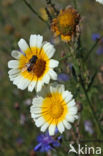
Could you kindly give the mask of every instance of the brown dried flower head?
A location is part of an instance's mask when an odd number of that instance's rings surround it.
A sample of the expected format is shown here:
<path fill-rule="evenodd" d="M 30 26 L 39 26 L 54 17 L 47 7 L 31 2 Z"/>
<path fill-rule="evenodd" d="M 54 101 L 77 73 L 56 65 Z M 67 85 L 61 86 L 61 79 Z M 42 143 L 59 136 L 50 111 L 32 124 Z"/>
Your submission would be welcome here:
<path fill-rule="evenodd" d="M 57 17 L 52 20 L 51 27 L 51 31 L 54 32 L 55 36 L 56 36 L 60 35 L 62 40 L 66 42 L 69 42 L 76 33 L 77 29 L 78 30 L 77 28 L 80 20 L 80 16 L 78 12 L 73 8 L 69 6 L 69 8 L 68 6 L 65 10 L 61 10 Z"/>

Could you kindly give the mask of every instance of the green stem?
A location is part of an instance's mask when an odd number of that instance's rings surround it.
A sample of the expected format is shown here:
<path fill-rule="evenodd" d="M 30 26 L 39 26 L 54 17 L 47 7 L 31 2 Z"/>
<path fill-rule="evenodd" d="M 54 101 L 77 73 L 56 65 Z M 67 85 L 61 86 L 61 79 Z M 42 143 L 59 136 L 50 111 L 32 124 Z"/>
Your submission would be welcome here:
<path fill-rule="evenodd" d="M 82 79 L 81 75 L 79 76 L 80 78 L 80 83 L 83 90 L 88 103 L 89 109 L 90 107 L 91 114 L 94 120 L 96 126 L 99 133 L 99 137 L 103 136 L 102 135 L 102 131 L 100 126 L 96 117 L 96 115 L 94 111 L 94 109 L 92 105 L 87 92 Z"/>
<path fill-rule="evenodd" d="M 57 16 L 59 13 L 60 12 L 56 9 L 55 4 L 53 4 L 51 0 L 46 0 L 47 5 L 50 5 L 52 9 L 53 9 Z"/>
<path fill-rule="evenodd" d="M 88 88 L 86 89 L 87 93 L 91 88 L 97 75 L 98 71 L 99 70 L 96 70 L 92 78 L 91 79 L 91 80 L 88 85 Z"/>
<path fill-rule="evenodd" d="M 87 54 L 84 60 L 85 61 L 87 61 L 89 57 L 95 48 L 98 44 L 98 43 L 102 38 L 103 36 L 101 36 L 100 39 L 97 40 L 90 49 L 91 50 L 88 50 Z"/>
<path fill-rule="evenodd" d="M 25 0 L 23 0 L 24 2 L 33 13 L 44 23 L 48 26 L 49 29 L 49 24 L 40 16 L 34 8 L 32 8 L 32 6 Z"/>
<path fill-rule="evenodd" d="M 68 54 L 63 57 L 57 60 L 60 61 L 61 61 L 67 58 L 73 56 L 69 54 Z"/>
<path fill-rule="evenodd" d="M 77 0 L 74 0 L 74 6 L 76 10 L 77 8 Z"/>

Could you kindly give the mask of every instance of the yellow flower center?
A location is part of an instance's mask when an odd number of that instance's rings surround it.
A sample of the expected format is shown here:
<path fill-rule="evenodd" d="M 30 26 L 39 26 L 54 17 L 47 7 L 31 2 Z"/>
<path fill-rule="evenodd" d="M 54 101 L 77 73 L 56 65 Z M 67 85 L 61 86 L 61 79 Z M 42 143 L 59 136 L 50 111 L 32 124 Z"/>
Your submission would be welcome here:
<path fill-rule="evenodd" d="M 67 26 L 75 24 L 74 23 L 73 15 L 71 13 L 67 14 L 67 12 L 65 12 L 59 16 L 58 19 L 59 25 L 66 27 Z"/>
<path fill-rule="evenodd" d="M 77 25 L 76 21 L 77 19 L 76 14 L 73 13 L 72 9 L 67 9 L 69 10 L 66 10 L 60 13 L 60 14 L 57 19 L 58 22 L 57 23 L 59 31 L 65 35 L 71 34 L 75 29 L 76 23 Z"/>
<path fill-rule="evenodd" d="M 63 109 L 62 105 L 58 104 L 56 100 L 56 102 L 54 106 L 52 106 L 52 101 L 51 103 L 51 107 L 50 112 L 51 110 L 51 116 L 54 118 L 58 118 L 62 115 L 63 111 Z"/>
<path fill-rule="evenodd" d="M 42 110 L 42 115 L 47 122 L 49 123 L 54 122 L 52 123 L 57 123 L 64 119 L 67 113 L 67 106 L 63 98 L 61 93 L 57 92 L 53 92 L 55 93 L 52 93 L 48 95 L 47 96 L 43 101 Z"/>

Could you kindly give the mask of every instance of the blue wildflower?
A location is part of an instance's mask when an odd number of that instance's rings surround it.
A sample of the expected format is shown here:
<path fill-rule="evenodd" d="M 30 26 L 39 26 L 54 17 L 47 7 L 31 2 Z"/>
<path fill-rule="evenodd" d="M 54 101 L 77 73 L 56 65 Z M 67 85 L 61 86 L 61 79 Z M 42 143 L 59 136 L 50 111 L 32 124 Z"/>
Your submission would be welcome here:
<path fill-rule="evenodd" d="M 90 134 L 92 135 L 94 132 L 92 122 L 88 120 L 85 120 L 84 125 L 85 131 L 86 131 Z"/>
<path fill-rule="evenodd" d="M 99 46 L 96 52 L 99 56 L 100 55 L 103 54 L 103 38 L 100 39 L 100 38 L 100 34 L 93 34 L 92 36 L 92 40 L 97 41 L 99 39 L 101 40 L 99 42 Z"/>
<path fill-rule="evenodd" d="M 48 132 L 44 133 L 46 134 L 42 134 L 37 137 L 38 146 L 37 144 L 34 148 L 34 151 L 47 152 L 51 150 L 56 147 L 59 147 L 60 146 L 61 136 L 60 136 L 56 138 L 50 136 Z"/>
<path fill-rule="evenodd" d="M 103 46 L 100 46 L 97 50 L 96 52 L 98 55 L 103 54 Z"/>
<path fill-rule="evenodd" d="M 92 33 L 92 40 L 95 41 L 99 39 L 100 39 L 100 34 L 98 34 L 94 33 L 93 35 Z"/>
<path fill-rule="evenodd" d="M 59 74 L 58 75 L 58 79 L 57 77 L 58 81 L 62 82 L 63 80 L 65 82 L 69 80 L 69 76 L 67 74 L 63 73 Z"/>

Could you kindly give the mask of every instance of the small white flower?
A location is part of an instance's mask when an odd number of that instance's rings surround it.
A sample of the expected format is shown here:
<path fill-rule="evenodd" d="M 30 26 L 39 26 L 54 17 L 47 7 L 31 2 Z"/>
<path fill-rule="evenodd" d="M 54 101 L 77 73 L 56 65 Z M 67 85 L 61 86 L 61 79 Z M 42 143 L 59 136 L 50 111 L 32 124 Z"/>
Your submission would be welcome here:
<path fill-rule="evenodd" d="M 54 135 L 56 127 L 57 127 L 59 132 L 62 133 L 64 132 L 65 128 L 68 129 L 72 128 L 70 123 L 73 123 L 75 119 L 77 119 L 78 118 L 77 113 L 77 108 L 74 98 L 73 100 L 73 96 L 70 91 L 65 91 L 64 85 L 58 85 L 58 84 L 54 86 L 52 85 L 43 90 L 43 92 L 39 93 L 37 97 L 33 99 L 32 105 L 30 109 L 31 115 L 37 127 L 41 127 L 41 131 L 44 132 L 48 129 L 49 133 L 49 135 Z"/>
<path fill-rule="evenodd" d="M 99 3 L 103 4 L 103 0 L 96 0 L 96 2 L 100 2 Z"/>
<path fill-rule="evenodd" d="M 10 80 L 14 82 L 12 83 L 15 84 L 18 88 L 23 90 L 27 88 L 28 86 L 28 91 L 33 91 L 34 87 L 38 93 L 39 92 L 44 84 L 44 83 L 48 84 L 50 80 L 51 79 L 55 80 L 57 79 L 57 75 L 55 71 L 53 69 L 58 66 L 59 62 L 56 60 L 50 58 L 55 54 L 55 50 L 54 46 L 51 43 L 47 42 L 43 42 L 43 36 L 37 35 L 31 35 L 30 38 L 30 46 L 28 46 L 28 45 L 24 39 L 20 39 L 20 40 L 18 43 L 18 45 L 20 49 L 20 51 L 15 50 L 10 54 L 17 60 L 12 60 L 8 62 L 8 67 L 12 69 L 8 72 Z"/>

